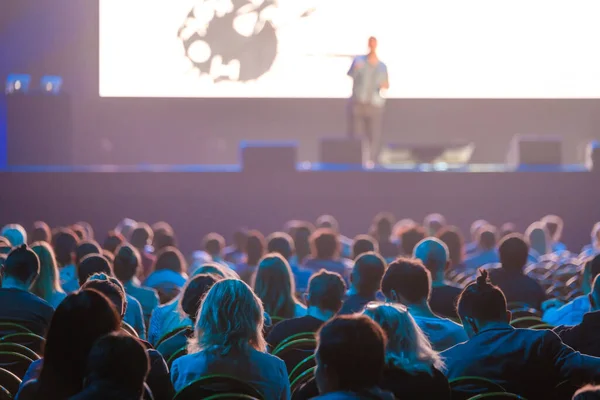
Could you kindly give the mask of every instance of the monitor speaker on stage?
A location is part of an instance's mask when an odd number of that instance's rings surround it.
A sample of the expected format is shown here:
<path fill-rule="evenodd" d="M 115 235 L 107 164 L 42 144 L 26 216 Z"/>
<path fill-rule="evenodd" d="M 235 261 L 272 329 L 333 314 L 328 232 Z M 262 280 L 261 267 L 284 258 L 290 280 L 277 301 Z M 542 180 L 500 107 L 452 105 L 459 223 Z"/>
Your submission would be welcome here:
<path fill-rule="evenodd" d="M 340 138 L 327 138 L 320 141 L 320 155 L 319 159 L 321 163 L 326 164 L 362 165 L 362 143 L 360 139 Z"/>
<path fill-rule="evenodd" d="M 600 141 L 593 141 L 588 144 L 586 151 L 586 158 L 585 162 L 588 169 L 596 173 L 600 173 Z"/>
<path fill-rule="evenodd" d="M 268 172 L 291 172 L 296 170 L 297 158 L 297 143 L 293 142 L 276 142 L 254 141 L 246 141 L 240 143 L 241 161 L 243 171 Z"/>
<path fill-rule="evenodd" d="M 511 141 L 507 157 L 507 165 L 515 167 L 522 165 L 545 166 L 562 165 L 562 138 L 556 136 L 528 135 L 515 135 Z"/>

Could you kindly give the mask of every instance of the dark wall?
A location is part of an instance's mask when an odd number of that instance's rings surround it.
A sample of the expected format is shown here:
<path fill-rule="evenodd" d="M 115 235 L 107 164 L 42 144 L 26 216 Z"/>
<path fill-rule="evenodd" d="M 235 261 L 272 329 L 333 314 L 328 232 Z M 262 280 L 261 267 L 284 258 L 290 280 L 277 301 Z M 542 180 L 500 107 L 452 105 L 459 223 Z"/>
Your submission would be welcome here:
<path fill-rule="evenodd" d="M 65 88 L 73 99 L 75 162 L 84 163 L 236 163 L 238 141 L 246 139 L 299 140 L 301 160 L 315 160 L 319 138 L 326 136 L 342 136 L 345 129 L 345 100 L 309 99 L 112 99 L 98 97 L 98 1 L 54 0 L 50 3 L 31 0 L 4 0 L 0 17 L 0 78 L 4 79 L 9 72 L 32 73 L 35 82 L 45 73 L 64 76 Z M 515 134 L 557 134 L 565 138 L 564 159 L 568 162 L 578 161 L 586 142 L 593 138 L 600 138 L 600 100 L 390 100 L 385 115 L 385 141 L 414 143 L 463 140 L 474 141 L 477 146 L 474 162 L 503 162 L 510 138 Z M 0 144 L 4 121 L 0 111 Z"/>

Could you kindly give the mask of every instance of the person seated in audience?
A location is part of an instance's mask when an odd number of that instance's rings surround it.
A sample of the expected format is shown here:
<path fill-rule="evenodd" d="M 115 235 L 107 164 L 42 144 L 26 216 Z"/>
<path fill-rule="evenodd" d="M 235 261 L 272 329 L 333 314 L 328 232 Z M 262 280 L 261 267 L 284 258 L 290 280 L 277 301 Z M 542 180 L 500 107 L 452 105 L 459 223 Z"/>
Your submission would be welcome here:
<path fill-rule="evenodd" d="M 113 267 L 115 276 L 120 280 L 128 294 L 138 300 L 142 308 L 145 322 L 149 322 L 152 311 L 159 305 L 159 297 L 155 290 L 150 288 L 142 287 L 136 277 L 142 266 L 140 254 L 136 248 L 128 244 L 124 244 L 116 250 Z"/>
<path fill-rule="evenodd" d="M 591 290 L 592 282 L 600 273 L 600 254 L 586 261 L 584 267 L 582 287 L 584 289 L 584 294 L 575 298 L 570 302 L 564 305 L 560 302 L 549 300 L 544 303 L 545 308 L 543 318 L 544 322 L 554 326 L 565 325 L 576 325 L 582 322 L 585 314 L 591 311 L 590 299 L 588 294 Z M 585 290 L 586 288 L 590 288 L 590 290 Z"/>
<path fill-rule="evenodd" d="M 393 261 L 400 253 L 398 245 L 391 240 L 395 217 L 390 213 L 379 213 L 374 219 L 372 229 L 374 239 L 377 241 L 380 255 L 388 262 Z"/>
<path fill-rule="evenodd" d="M 541 222 L 545 224 L 547 230 L 551 240 L 551 252 L 559 252 L 566 251 L 567 249 L 566 245 L 560 241 L 561 239 L 564 225 L 564 221 L 559 216 L 555 215 L 548 215 L 542 218 Z"/>
<path fill-rule="evenodd" d="M 431 277 L 430 273 L 420 260 L 406 259 L 401 258 L 390 264 L 382 280 L 382 290 L 388 301 L 395 303 L 401 303 L 405 305 L 419 326 L 429 338 L 435 350 L 442 351 L 468 339 L 462 327 L 449 319 L 442 318 L 433 313 L 428 302 L 431 291 Z"/>
<path fill-rule="evenodd" d="M 428 303 L 432 311 L 437 315 L 448 318 L 458 318 L 455 308 L 456 301 L 461 292 L 460 288 L 445 280 L 445 272 L 448 268 L 449 264 L 449 251 L 445 244 L 440 240 L 432 237 L 423 240 L 414 248 L 414 257 L 422 262 L 428 270 L 431 276 L 431 292 Z"/>
<path fill-rule="evenodd" d="M 291 336 L 296 334 L 308 332 L 315 332 L 327 321 L 336 315 L 340 310 L 346 289 L 346 286 L 341 276 L 336 273 L 329 272 L 323 269 L 312 276 L 310 279 L 306 296 L 307 307 L 307 311 L 305 316 L 290 319 L 282 321 L 275 325 L 267 337 L 267 341 L 274 350 L 282 341 Z"/>
<path fill-rule="evenodd" d="M 258 267 L 259 262 L 265 254 L 266 245 L 264 236 L 259 231 L 251 230 L 247 234 L 245 249 L 245 256 L 241 262 L 235 265 L 234 269 L 243 281 L 252 286 Z"/>
<path fill-rule="evenodd" d="M 320 395 L 314 400 L 358 400 L 362 399 L 383 400 L 392 400 L 396 397 L 391 393 L 383 391 L 379 387 L 386 363 L 386 336 L 382 329 L 371 319 L 363 315 L 338 316 L 323 325 L 317 336 L 318 344 L 316 352 L 316 362 L 315 379 Z"/>
<path fill-rule="evenodd" d="M 254 290 L 256 294 L 262 301 L 266 312 L 272 317 L 287 319 L 306 315 L 306 307 L 299 302 L 295 297 L 295 283 L 288 263 L 281 255 L 273 253 L 269 253 L 260 261 L 256 275 L 254 286 Z"/>
<path fill-rule="evenodd" d="M 94 232 L 93 228 L 89 222 L 83 221 L 79 221 L 75 224 L 82 228 L 84 232 L 84 239 L 87 240 L 93 240 L 95 239 Z"/>
<path fill-rule="evenodd" d="M 141 400 L 145 389 L 144 384 L 149 371 L 149 359 L 144 347 L 137 339 L 124 333 L 114 332 L 102 337 L 95 342 L 90 351 L 87 358 L 84 379 L 85 385 L 81 392 L 70 398 L 70 400 Z"/>
<path fill-rule="evenodd" d="M 306 259 L 310 257 L 311 249 L 310 239 L 316 228 L 311 223 L 304 221 L 290 221 L 286 224 L 285 231 L 293 238 L 294 248 L 294 254 L 290 260 L 291 265 L 302 265 Z"/>
<path fill-rule="evenodd" d="M 244 262 L 246 255 L 246 246 L 248 235 L 248 230 L 244 228 L 240 228 L 233 233 L 233 244 L 224 248 L 223 255 L 224 260 L 231 264 L 236 265 Z"/>
<path fill-rule="evenodd" d="M 437 213 L 428 214 L 424 219 L 423 225 L 426 231 L 428 236 L 436 236 L 439 231 L 444 228 L 447 224 L 446 218 L 441 214 Z"/>
<path fill-rule="evenodd" d="M 82 290 L 76 293 L 68 295 L 57 308 L 48 330 L 44 352 L 44 358 L 33 362 L 23 378 L 23 384 L 15 400 L 60 400 L 69 398 L 82 390 L 87 357 L 92 346 L 96 340 L 106 334 L 119 330 L 120 322 L 116 309 L 107 297 L 95 290 Z"/>
<path fill-rule="evenodd" d="M 17 247 L 23 244 L 27 244 L 27 233 L 22 225 L 16 224 L 9 224 L 4 226 L 0 232 L 0 236 L 6 238 L 9 242 L 12 247 Z"/>
<path fill-rule="evenodd" d="M 581 253 L 580 257 L 592 257 L 600 253 L 600 221 L 593 226 L 591 233 L 591 243 L 583 247 Z"/>
<path fill-rule="evenodd" d="M 78 286 L 75 262 L 75 252 L 79 242 L 79 239 L 73 231 L 67 228 L 59 228 L 53 233 L 52 242 L 52 246 L 54 250 L 59 269 L 60 281 L 63 290 L 67 293 L 71 293 L 77 290 Z"/>
<path fill-rule="evenodd" d="M 120 247 L 127 240 L 121 234 L 114 231 L 109 231 L 107 236 L 103 243 L 103 249 L 108 251 L 113 254 L 115 253 L 116 249 Z"/>
<path fill-rule="evenodd" d="M 497 231 L 493 226 L 487 225 L 478 229 L 478 250 L 465 259 L 464 263 L 466 272 L 474 272 L 479 268 L 491 264 L 495 264 L 499 262 L 498 252 L 496 248 L 497 242 Z"/>
<path fill-rule="evenodd" d="M 142 222 L 138 222 L 131 234 L 129 242 L 138 252 L 140 256 L 140 264 L 141 266 L 136 273 L 137 278 L 141 281 L 144 281 L 154 269 L 154 265 L 156 261 L 156 257 L 148 251 L 152 251 L 151 243 L 152 244 L 154 234 L 150 226 L 146 223 Z"/>
<path fill-rule="evenodd" d="M 445 351 L 441 355 L 446 364 L 445 374 L 449 380 L 466 376 L 479 376 L 494 381 L 511 393 L 517 394 L 529 399 L 551 399 L 555 387 L 562 381 L 567 380 L 576 383 L 587 383 L 600 378 L 600 358 L 583 355 L 563 343 L 555 333 L 549 330 L 516 329 L 510 325 L 511 313 L 507 309 L 506 299 L 501 289 L 489 282 L 487 270 L 480 270 L 480 276 L 463 290 L 458 303 L 458 312 L 469 338 L 467 342 L 455 346 Z"/>
<path fill-rule="evenodd" d="M 402 256 L 412 257 L 416 245 L 426 237 L 426 232 L 424 228 L 420 226 L 416 225 L 412 225 L 407 227 L 401 232 L 399 237 Z"/>
<path fill-rule="evenodd" d="M 203 240 L 203 247 L 204 251 L 208 253 L 212 258 L 213 262 L 220 263 L 234 270 L 234 264 L 227 262 L 224 258 L 224 252 L 226 245 L 225 240 L 222 235 L 213 232 L 205 236 Z"/>
<path fill-rule="evenodd" d="M 0 290 L 0 321 L 16 323 L 24 326 L 34 333 L 41 336 L 45 335 L 54 311 L 53 307 L 48 303 L 30 292 L 30 288 L 38 277 L 40 270 L 40 262 L 35 252 L 24 245 L 14 248 L 8 255 L 3 270 L 2 286 Z"/>
<path fill-rule="evenodd" d="M 75 233 L 79 241 L 87 241 L 85 229 L 81 226 L 77 224 L 72 224 L 67 227 Z"/>
<path fill-rule="evenodd" d="M 572 400 L 600 400 L 600 386 L 586 385 L 577 391 L 573 396 Z"/>
<path fill-rule="evenodd" d="M 163 356 L 167 360 L 176 352 L 185 346 L 193 334 L 192 326 L 196 324 L 196 318 L 202 301 L 207 292 L 216 282 L 223 278 L 210 274 L 200 274 L 190 278 L 183 290 L 180 305 L 181 313 L 191 321 L 191 324 L 186 328 L 162 342 L 157 349 Z"/>
<path fill-rule="evenodd" d="M 479 251 L 479 233 L 480 229 L 491 224 L 487 221 L 483 219 L 480 219 L 473 222 L 470 227 L 471 242 L 467 243 L 465 246 L 465 255 L 470 256 Z"/>
<path fill-rule="evenodd" d="M 187 266 L 184 258 L 180 251 L 174 247 L 166 247 L 158 252 L 154 270 L 144 282 L 144 286 L 148 288 L 155 289 L 158 294 L 161 305 L 170 301 L 178 295 L 185 284 L 187 280 Z"/>
<path fill-rule="evenodd" d="M 432 349 L 430 342 L 409 313 L 406 307 L 398 304 L 394 305 L 375 302 L 368 305 L 363 313 L 375 321 L 384 331 L 388 339 L 386 350 L 386 367 L 384 371 L 381 387 L 394 393 L 397 398 L 408 399 L 424 399 L 449 400 L 451 396 L 448 381 L 442 372 L 444 364 L 438 353 Z"/>
<path fill-rule="evenodd" d="M 264 312 L 261 301 L 247 284 L 240 280 L 226 279 L 214 284 L 202 302 L 195 326 L 195 335 L 188 346 L 189 354 L 175 360 L 171 369 L 171 377 L 175 390 L 179 391 L 188 384 L 203 376 L 225 374 L 249 383 L 259 390 L 266 399 L 290 399 L 290 388 L 287 371 L 284 362 L 266 352 L 266 343 L 263 336 Z"/>
<path fill-rule="evenodd" d="M 81 260 L 86 256 L 92 254 L 101 254 L 102 250 L 99 244 L 92 240 L 81 240 L 78 244 L 75 251 L 75 265 L 78 266 Z"/>
<path fill-rule="evenodd" d="M 154 234 L 152 245 L 154 249 L 155 254 L 159 253 L 162 250 L 167 247 L 177 247 L 177 238 L 175 234 L 174 230 L 171 225 L 166 222 L 161 221 L 152 225 L 151 228 Z"/>
<path fill-rule="evenodd" d="M 347 237 L 341 234 L 339 223 L 336 218 L 331 215 L 324 214 L 317 218 L 315 225 L 316 229 L 329 229 L 333 231 L 336 235 L 338 239 L 340 244 L 340 248 L 339 252 L 341 257 L 348 258 L 351 256 L 351 251 L 352 241 Z"/>
<path fill-rule="evenodd" d="M 46 222 L 42 221 L 35 221 L 33 225 L 30 233 L 29 238 L 30 243 L 41 242 L 51 243 L 52 235 L 51 230 L 49 226 Z"/>
<path fill-rule="evenodd" d="M 312 272 L 300 266 L 295 262 L 298 259 L 294 256 L 295 250 L 294 241 L 290 235 L 284 232 L 275 232 L 267 237 L 267 253 L 278 253 L 288 261 L 296 284 L 296 291 L 299 293 L 306 293 L 308 286 L 308 282 Z"/>
<path fill-rule="evenodd" d="M 447 270 L 457 272 L 465 270 L 464 261 L 464 240 L 459 228 L 452 226 L 447 226 L 438 232 L 436 237 L 445 244 L 448 250 L 448 258 L 449 264 Z"/>
<path fill-rule="evenodd" d="M 34 242 L 31 248 L 37 255 L 40 262 L 40 274 L 31 287 L 30 291 L 50 304 L 55 309 L 66 296 L 60 284 L 59 274 L 54 252 L 48 242 Z"/>
<path fill-rule="evenodd" d="M 379 253 L 379 247 L 377 242 L 372 236 L 362 234 L 357 236 L 353 240 L 352 251 L 352 255 L 351 259 L 355 260 L 364 253 L 370 252 L 374 252 Z"/>
<path fill-rule="evenodd" d="M 490 271 L 490 280 L 502 290 L 508 302 L 522 302 L 540 311 L 542 304 L 546 299 L 545 292 L 539 283 L 534 279 L 524 274 L 523 271 L 528 259 L 529 248 L 522 235 L 518 234 L 513 234 L 503 239 L 499 246 L 499 255 L 501 267 Z"/>
<path fill-rule="evenodd" d="M 327 228 L 322 228 L 315 231 L 310 238 L 311 256 L 304 261 L 303 267 L 314 273 L 321 269 L 325 269 L 331 272 L 335 272 L 339 274 L 348 282 L 349 275 L 351 270 L 351 266 L 349 261 L 340 257 L 340 252 L 341 246 L 339 236 L 334 230 Z"/>
<path fill-rule="evenodd" d="M 511 222 L 507 222 L 503 224 L 502 223 L 499 233 L 500 237 L 500 241 L 501 240 L 510 235 L 518 232 L 517 228 L 515 224 Z"/>
<path fill-rule="evenodd" d="M 530 253 L 532 258 L 539 260 L 540 257 L 552 252 L 551 243 L 552 245 L 551 239 L 545 224 L 540 222 L 535 222 L 526 229 L 525 236 L 530 246 Z"/>
<path fill-rule="evenodd" d="M 353 269 L 350 277 L 350 288 L 347 296 L 339 312 L 339 315 L 351 314 L 361 312 L 368 303 L 376 300 L 381 288 L 381 281 L 387 267 L 385 260 L 379 254 L 372 252 L 361 254 L 355 261 Z"/>

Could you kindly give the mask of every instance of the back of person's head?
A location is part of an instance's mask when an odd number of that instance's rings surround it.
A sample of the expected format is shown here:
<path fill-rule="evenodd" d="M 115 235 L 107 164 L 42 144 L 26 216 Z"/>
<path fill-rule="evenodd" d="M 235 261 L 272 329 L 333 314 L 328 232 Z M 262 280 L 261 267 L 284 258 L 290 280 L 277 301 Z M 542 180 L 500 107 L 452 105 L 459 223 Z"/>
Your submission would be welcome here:
<path fill-rule="evenodd" d="M 433 368 L 441 370 L 444 365 L 438 353 L 433 350 L 430 342 L 408 311 L 406 307 L 398 304 L 386 304 L 373 301 L 366 306 L 364 314 L 375 321 L 384 331 L 388 339 L 386 350 L 386 361 L 388 365 L 398 368 L 411 374 L 424 373 L 433 374 Z"/>
<path fill-rule="evenodd" d="M 248 235 L 248 229 L 244 227 L 239 227 L 241 228 L 236 229 L 233 234 L 232 236 L 233 244 L 237 250 L 242 252 L 246 251 L 246 243 Z"/>
<path fill-rule="evenodd" d="M 108 333 L 118 330 L 120 326 L 120 319 L 112 303 L 103 295 L 99 292 L 94 290 L 82 290 L 66 297 L 59 305 L 53 315 L 46 338 L 43 367 L 39 379 L 40 386 L 38 393 L 43 393 L 45 399 L 61 399 L 68 398 L 81 390 L 83 382 L 87 357 L 92 346 L 97 339 Z"/>
<path fill-rule="evenodd" d="M 87 384 L 95 382 L 101 384 L 112 383 L 123 395 L 130 395 L 138 399 L 142 396 L 144 389 L 144 383 L 150 369 L 150 362 L 145 347 L 137 338 L 122 332 L 112 332 L 103 336 L 96 341 L 90 350 L 87 358 L 85 375 Z"/>
<path fill-rule="evenodd" d="M 284 232 L 276 232 L 266 237 L 267 245 L 267 252 L 272 253 L 277 253 L 283 256 L 287 261 L 291 258 L 295 251 L 294 242 L 291 236 Z"/>
<path fill-rule="evenodd" d="M 477 280 L 464 288 L 459 297 L 457 303 L 457 311 L 465 327 L 482 322 L 507 322 L 507 303 L 504 294 L 500 288 L 491 284 L 488 278 L 488 272 L 480 268 Z"/>
<path fill-rule="evenodd" d="M 123 218 L 117 225 L 114 230 L 119 233 L 123 235 L 125 238 L 129 238 L 130 235 L 136 224 L 136 221 L 130 218 Z"/>
<path fill-rule="evenodd" d="M 445 243 L 434 237 L 430 237 L 425 239 L 424 239 L 415 246 L 413 256 L 421 261 L 434 276 L 434 277 L 438 274 L 442 274 L 445 270 L 448 264 L 449 256 L 449 250 Z"/>
<path fill-rule="evenodd" d="M 222 256 L 223 251 L 225 247 L 225 240 L 222 235 L 213 232 L 205 236 L 203 240 L 203 249 L 210 255 L 214 258 L 216 257 L 218 258 Z"/>
<path fill-rule="evenodd" d="M 513 234 L 518 232 L 515 224 L 511 222 L 507 222 L 503 224 L 502 225 L 500 229 L 500 238 L 502 239 L 509 235 Z"/>
<path fill-rule="evenodd" d="M 247 264 L 251 266 L 257 265 L 260 260 L 263 256 L 265 252 L 266 245 L 264 235 L 260 232 L 256 230 L 252 230 L 247 233 L 246 245 L 245 246 L 247 257 Z"/>
<path fill-rule="evenodd" d="M 386 298 L 394 302 L 400 302 L 406 305 L 418 304 L 428 300 L 431 289 L 431 277 L 430 273 L 420 260 L 403 258 L 400 258 L 388 265 L 387 270 L 383 277 L 381 285 L 382 291 Z"/>
<path fill-rule="evenodd" d="M 40 261 L 36 253 L 24 244 L 13 248 L 7 257 L 3 270 L 4 280 L 10 278 L 24 285 L 31 286 L 38 277 L 40 270 Z"/>
<path fill-rule="evenodd" d="M 554 215 L 547 215 L 541 219 L 541 222 L 544 223 L 549 234 L 551 239 L 554 241 L 560 241 L 562 234 L 564 223 L 561 217 Z"/>
<path fill-rule="evenodd" d="M 312 256 L 317 259 L 329 260 L 337 258 L 339 256 L 341 249 L 340 241 L 337 233 L 333 229 L 327 228 L 320 228 L 313 233 L 310 238 L 311 252 Z"/>
<path fill-rule="evenodd" d="M 137 222 L 131 234 L 129 242 L 134 247 L 139 250 L 143 250 L 145 246 L 150 245 L 153 241 L 154 234 L 151 228 L 147 223 L 141 222 Z"/>
<path fill-rule="evenodd" d="M 81 226 L 77 224 L 73 224 L 68 227 L 76 234 L 76 235 L 80 241 L 82 241 L 87 240 L 86 233 L 85 229 Z"/>
<path fill-rule="evenodd" d="M 359 256 L 364 253 L 371 252 L 378 252 L 379 250 L 378 242 L 372 237 L 368 235 L 359 235 L 355 237 L 353 241 L 352 252 L 352 259 L 355 260 Z"/>
<path fill-rule="evenodd" d="M 317 367 L 315 375 L 318 388 L 321 394 L 340 391 L 357 392 L 361 393 L 373 388 L 379 384 L 385 365 L 385 357 L 386 337 L 382 329 L 371 319 L 363 315 L 338 316 L 324 324 L 318 332 L 318 346 L 316 352 Z"/>
<path fill-rule="evenodd" d="M 370 297 L 375 295 L 380 290 L 382 278 L 385 272 L 387 265 L 385 260 L 378 254 L 374 252 L 368 252 L 361 255 L 355 260 L 351 275 L 352 284 L 358 294 L 364 297 Z"/>
<path fill-rule="evenodd" d="M 4 237 L 10 242 L 11 246 L 15 247 L 20 246 L 27 243 L 27 234 L 25 230 L 22 225 L 16 224 L 9 224 L 4 226 L 0 232 L 0 236 Z"/>
<path fill-rule="evenodd" d="M 372 229 L 375 234 L 376 238 L 380 241 L 389 241 L 391 237 L 393 227 L 395 222 L 395 218 L 392 213 L 386 212 L 381 212 L 374 217 Z"/>
<path fill-rule="evenodd" d="M 91 289 L 98 291 L 108 298 L 114 306 L 121 318 L 124 317 L 127 306 L 126 292 L 120 281 L 113 277 L 105 274 L 94 274 L 88 278 L 88 279 L 81 287 L 82 290 Z"/>
<path fill-rule="evenodd" d="M 308 284 L 307 301 L 308 307 L 315 307 L 321 310 L 336 313 L 341 309 L 345 295 L 346 289 L 346 285 L 342 277 L 337 273 L 329 272 L 322 268 L 320 271 L 312 275 Z"/>
<path fill-rule="evenodd" d="M 426 232 L 424 228 L 420 226 L 416 225 L 407 227 L 400 233 L 401 249 L 403 254 L 407 256 L 412 256 L 414 249 L 418 243 L 426 237 Z"/>
<path fill-rule="evenodd" d="M 75 262 L 78 266 L 80 262 L 85 256 L 92 254 L 101 254 L 102 249 L 98 243 L 92 240 L 84 240 L 80 241 L 76 248 L 75 253 Z"/>
<path fill-rule="evenodd" d="M 85 236 L 84 236 L 86 240 L 94 240 L 95 237 L 94 232 L 92 225 L 88 222 L 84 221 L 79 221 L 75 224 L 79 226 L 85 231 Z"/>
<path fill-rule="evenodd" d="M 195 268 L 193 272 L 193 276 L 203 274 L 209 274 L 214 275 L 221 278 L 232 278 L 239 279 L 234 271 L 220 263 L 210 262 L 208 263 L 204 263 Z"/>
<path fill-rule="evenodd" d="M 153 224 L 151 228 L 154 234 L 152 245 L 157 252 L 166 247 L 177 247 L 177 239 L 174 231 L 170 224 L 163 221 Z"/>
<path fill-rule="evenodd" d="M 181 306 L 181 310 L 193 321 L 195 322 L 202 300 L 208 291 L 218 280 L 223 279 L 211 274 L 200 274 L 193 277 L 187 282 L 182 291 L 183 295 L 182 295 L 180 304 Z"/>
<path fill-rule="evenodd" d="M 339 233 L 339 224 L 336 218 L 331 215 L 322 215 L 317 218 L 315 225 L 317 229 L 325 228 L 326 229 L 330 229 L 334 231 L 335 233 Z"/>
<path fill-rule="evenodd" d="M 310 239 L 315 229 L 310 223 L 306 222 L 299 222 L 297 226 L 292 229 L 290 235 L 293 237 L 295 250 L 298 260 L 298 262 L 302 262 L 307 256 L 311 254 L 311 243 Z"/>
<path fill-rule="evenodd" d="M 51 299 L 53 294 L 57 292 L 63 292 L 60 283 L 60 278 L 56 261 L 53 249 L 48 242 L 33 242 L 31 248 L 36 254 L 38 256 L 40 263 L 40 271 L 38 277 L 30 289 L 32 293 L 47 301 Z"/>
<path fill-rule="evenodd" d="M 452 226 L 447 226 L 438 232 L 437 238 L 445 244 L 448 249 L 448 253 L 449 259 L 452 265 L 456 266 L 460 265 L 463 261 L 464 253 L 464 240 L 463 236 L 458 227 Z"/>
<path fill-rule="evenodd" d="M 125 237 L 121 234 L 114 231 L 109 231 L 103 243 L 103 248 L 108 251 L 114 254 L 117 248 L 127 241 L 126 240 Z"/>
<path fill-rule="evenodd" d="M 128 282 L 135 276 L 141 263 L 140 258 L 140 254 L 135 246 L 128 244 L 124 244 L 116 250 L 113 266 L 115 276 L 122 282 Z"/>
<path fill-rule="evenodd" d="M 173 247 L 166 247 L 161 250 L 156 256 L 155 269 L 156 271 L 163 270 L 170 270 L 177 273 L 182 274 L 187 270 L 186 262 L 181 252 L 177 248 Z"/>
<path fill-rule="evenodd" d="M 548 254 L 551 250 L 551 241 L 550 236 L 546 228 L 546 225 L 540 222 L 535 222 L 529 226 L 525 232 L 525 236 L 528 240 L 530 247 L 534 250 L 540 255 Z"/>
<path fill-rule="evenodd" d="M 97 274 L 104 274 L 109 276 L 113 276 L 114 272 L 113 271 L 112 265 L 108 259 L 105 256 L 97 254 L 90 254 L 82 259 L 78 266 L 77 270 L 78 280 L 80 286 L 84 284 L 92 275 Z"/>
<path fill-rule="evenodd" d="M 52 244 L 59 267 L 63 267 L 71 264 L 74 262 L 75 252 L 79 242 L 79 239 L 71 229 L 67 228 L 59 228 L 53 233 Z"/>
<path fill-rule="evenodd" d="M 529 247 L 523 236 L 520 234 L 511 234 L 501 240 L 498 250 L 500 262 L 502 264 L 502 268 L 513 271 L 521 271 L 527 263 L 529 254 Z"/>
<path fill-rule="evenodd" d="M 495 248 L 497 243 L 497 232 L 496 228 L 490 225 L 483 226 L 478 232 L 478 245 L 480 249 L 485 250 L 491 250 Z"/>
<path fill-rule="evenodd" d="M 202 302 L 200 308 L 195 326 L 195 336 L 190 343 L 190 351 L 213 350 L 221 354 L 228 354 L 232 349 L 243 351 L 249 347 L 262 352 L 266 352 L 266 343 L 263 335 L 264 317 L 264 310 L 261 301 L 247 284 L 240 280 L 232 279 L 226 279 L 218 282 L 213 285 Z"/>
<path fill-rule="evenodd" d="M 478 233 L 481 228 L 486 225 L 489 225 L 488 221 L 481 219 L 480 219 L 473 222 L 470 227 L 470 231 L 471 239 L 476 242 L 478 235 Z"/>
<path fill-rule="evenodd" d="M 446 218 L 442 215 L 438 213 L 433 213 L 426 216 L 423 223 L 424 226 L 427 231 L 427 235 L 434 236 L 438 233 L 437 232 L 447 225 Z"/>
<path fill-rule="evenodd" d="M 576 391 L 576 392 L 571 400 L 600 400 L 600 386 L 587 385 Z"/>
<path fill-rule="evenodd" d="M 29 236 L 30 243 L 39 242 L 45 242 L 50 243 L 52 238 L 51 230 L 48 224 L 43 221 L 36 221 L 33 225 L 32 229 Z"/>
<path fill-rule="evenodd" d="M 295 290 L 295 284 L 291 269 L 288 263 L 281 255 L 274 253 L 268 253 L 259 263 L 254 284 L 254 290 L 257 296 L 261 299 L 268 314 L 275 317 L 290 318 L 294 316 L 296 302 L 294 298 Z"/>

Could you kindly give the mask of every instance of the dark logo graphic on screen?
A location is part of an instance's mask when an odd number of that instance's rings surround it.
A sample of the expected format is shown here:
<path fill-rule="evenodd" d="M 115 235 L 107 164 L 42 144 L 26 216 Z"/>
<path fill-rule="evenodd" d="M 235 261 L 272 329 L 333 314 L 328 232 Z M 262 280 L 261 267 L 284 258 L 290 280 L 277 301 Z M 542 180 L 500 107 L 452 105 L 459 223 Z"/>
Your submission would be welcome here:
<path fill-rule="evenodd" d="M 199 0 L 194 8 L 189 12 L 185 21 L 178 31 L 178 36 L 183 45 L 186 57 L 201 74 L 210 76 L 214 82 L 227 81 L 249 81 L 256 80 L 270 70 L 276 58 L 278 46 L 276 31 L 271 19 L 277 8 L 275 0 Z"/>

